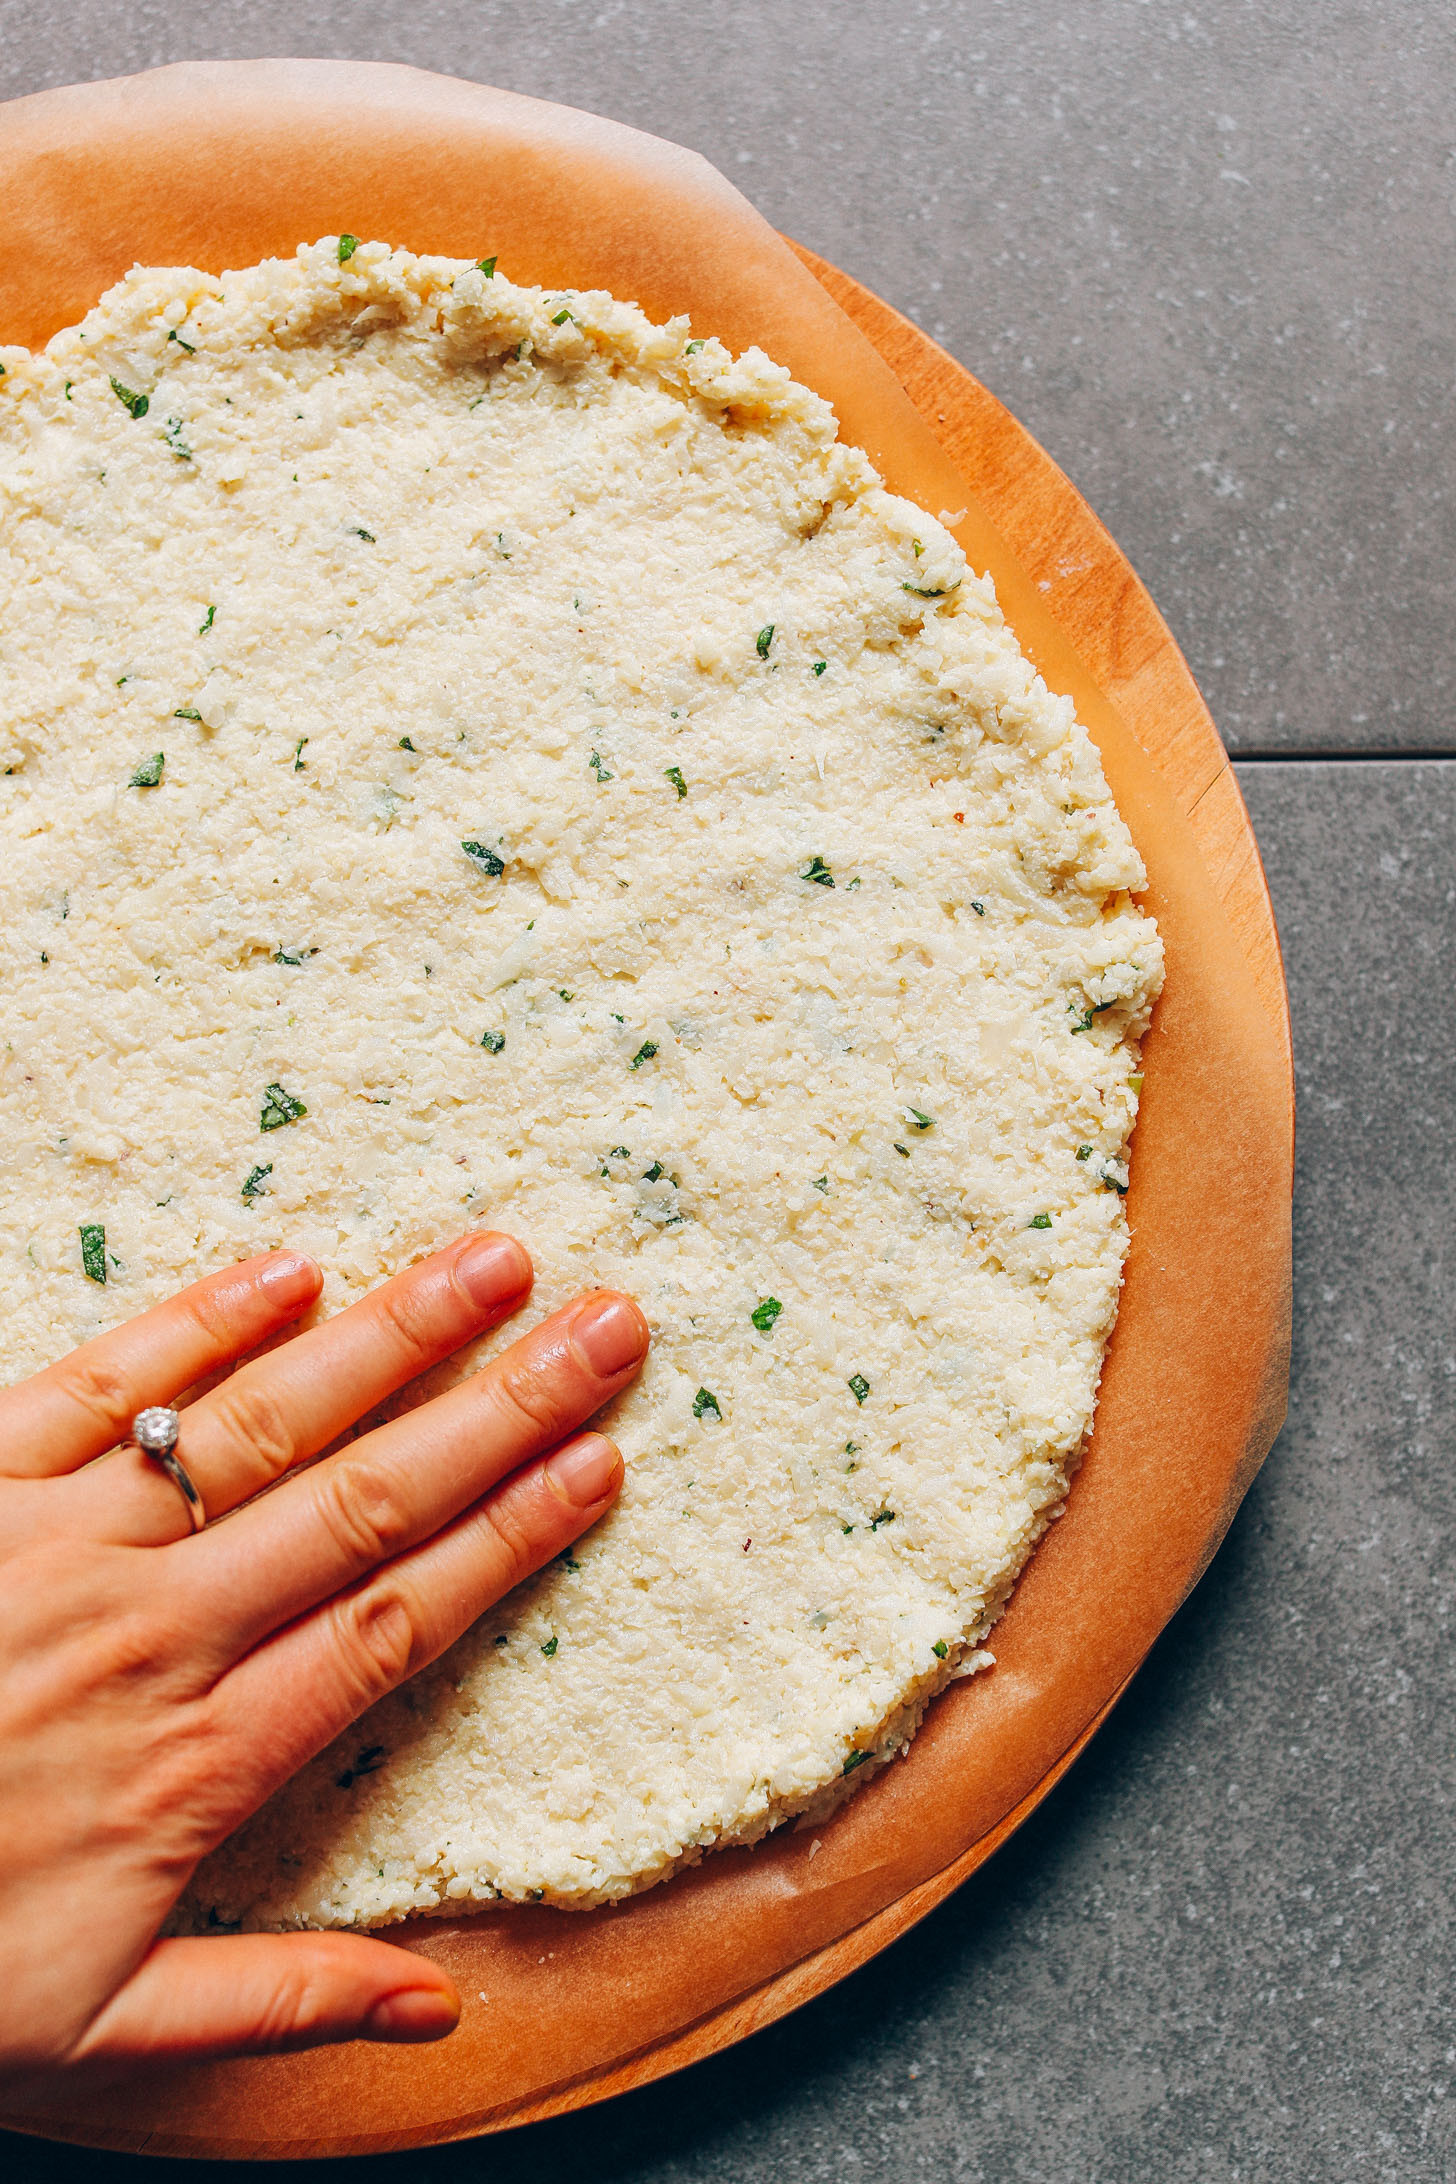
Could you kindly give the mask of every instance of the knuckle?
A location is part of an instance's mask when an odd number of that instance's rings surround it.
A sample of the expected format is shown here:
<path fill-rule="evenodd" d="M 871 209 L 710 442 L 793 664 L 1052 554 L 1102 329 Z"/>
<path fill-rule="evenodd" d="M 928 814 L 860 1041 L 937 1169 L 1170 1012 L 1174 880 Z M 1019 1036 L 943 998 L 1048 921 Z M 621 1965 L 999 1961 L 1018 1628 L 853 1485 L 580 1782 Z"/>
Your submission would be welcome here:
<path fill-rule="evenodd" d="M 337 1611 L 345 1659 L 362 1706 L 390 1692 L 410 1675 L 422 1650 L 420 1605 L 408 1586 L 396 1578 L 374 1584 L 340 1604 Z"/>
<path fill-rule="evenodd" d="M 296 1440 L 277 1401 L 263 1380 L 244 1373 L 223 1382 L 207 1400 L 210 1422 L 225 1440 L 243 1449 L 271 1480 L 290 1468 L 298 1453 Z"/>
<path fill-rule="evenodd" d="M 538 1554 L 537 1543 L 518 1494 L 508 1490 L 495 1496 L 483 1505 L 479 1513 L 479 1521 L 489 1535 L 493 1555 L 503 1561 L 509 1574 L 505 1583 L 512 1584 L 534 1567 Z"/>
<path fill-rule="evenodd" d="M 290 1950 L 288 1958 L 270 1963 L 267 1988 L 251 1999 L 243 2038 L 249 2053 L 285 2053 L 316 2044 L 328 2036 L 340 2019 L 328 1968 L 314 1961 L 314 1953 L 306 1947 Z"/>
<path fill-rule="evenodd" d="M 182 1294 L 177 1303 L 180 1313 L 193 1324 L 211 1348 L 230 1349 L 239 1331 L 239 1286 L 235 1278 L 222 1283 L 200 1283 Z"/>
<path fill-rule="evenodd" d="M 83 1351 L 65 1362 L 58 1372 L 58 1378 L 63 1392 L 76 1403 L 115 1440 L 121 1440 L 128 1432 L 137 1407 L 136 1390 L 129 1377 L 100 1356 L 88 1357 Z"/>
<path fill-rule="evenodd" d="M 383 1328 L 408 1358 L 431 1359 L 437 1355 L 448 1332 L 442 1327 L 441 1298 L 438 1285 L 426 1287 L 415 1284 L 406 1279 L 380 1290 L 374 1301 Z"/>
<path fill-rule="evenodd" d="M 495 1387 L 499 1399 L 534 1441 L 542 1436 L 555 1437 L 577 1422 L 601 1398 L 583 1399 L 584 1391 L 577 1391 L 579 1399 L 573 1407 L 566 1364 L 558 1348 L 542 1354 L 502 1358 L 497 1369 Z"/>
<path fill-rule="evenodd" d="M 339 1465 L 323 1474 L 317 1510 L 333 1541 L 351 1568 L 369 1568 L 391 1557 L 410 1540 L 411 1528 L 409 1511 L 400 1498 L 395 1482 L 382 1466 L 361 1459 Z"/>

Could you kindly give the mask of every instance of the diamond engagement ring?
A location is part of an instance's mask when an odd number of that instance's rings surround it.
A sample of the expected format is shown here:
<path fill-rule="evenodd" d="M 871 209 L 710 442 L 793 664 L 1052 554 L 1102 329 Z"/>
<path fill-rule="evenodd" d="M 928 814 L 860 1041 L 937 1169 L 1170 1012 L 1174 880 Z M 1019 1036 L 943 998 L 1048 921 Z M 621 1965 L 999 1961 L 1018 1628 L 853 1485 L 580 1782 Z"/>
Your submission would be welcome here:
<path fill-rule="evenodd" d="M 200 1531 L 208 1522 L 200 1493 L 176 1452 L 180 1426 L 179 1412 L 168 1407 L 148 1407 L 137 1413 L 132 1422 L 132 1441 L 139 1451 L 163 1470 L 177 1488 L 185 1503 L 193 1531 Z"/>

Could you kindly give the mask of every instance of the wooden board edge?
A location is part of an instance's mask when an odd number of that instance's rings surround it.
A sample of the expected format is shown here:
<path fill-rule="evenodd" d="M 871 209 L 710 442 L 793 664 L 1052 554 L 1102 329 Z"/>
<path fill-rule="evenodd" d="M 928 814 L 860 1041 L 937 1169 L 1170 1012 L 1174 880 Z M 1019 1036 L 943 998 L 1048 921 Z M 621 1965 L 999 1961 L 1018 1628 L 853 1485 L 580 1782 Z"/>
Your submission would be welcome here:
<path fill-rule="evenodd" d="M 892 308 L 801 245 L 790 246 L 885 357 L 919 410 L 960 464 L 1019 558 L 1035 567 L 1047 551 L 1048 523 L 1054 521 L 1057 550 L 1070 573 L 1054 609 L 1095 678 L 1136 732 L 1140 717 L 1159 716 L 1156 762 L 1186 814 L 1281 1044 L 1293 1097 L 1288 1007 L 1275 924 L 1255 840 L 1228 756 L 1181 652 L 1131 565 L 1066 476 L 1018 421 L 972 375 Z M 553 2090 L 548 2098 L 404 2134 L 285 2142 L 183 2139 L 156 2132 L 86 2136 L 84 2125 L 68 2132 L 67 2142 L 155 2156 L 260 2160 L 355 2156 L 449 2143 L 546 2120 L 650 2083 L 724 2050 L 819 1996 L 919 1922 L 1002 1845 L 1058 1783 L 1129 1686 L 1125 1682 L 1024 1799 L 955 1861 L 859 1926 L 742 1997 L 622 2062 Z M 0 2117 L 2 2127 L 44 2139 L 50 2119 Z M 1110 595 L 1118 602 L 1112 615 L 1088 602 Z"/>

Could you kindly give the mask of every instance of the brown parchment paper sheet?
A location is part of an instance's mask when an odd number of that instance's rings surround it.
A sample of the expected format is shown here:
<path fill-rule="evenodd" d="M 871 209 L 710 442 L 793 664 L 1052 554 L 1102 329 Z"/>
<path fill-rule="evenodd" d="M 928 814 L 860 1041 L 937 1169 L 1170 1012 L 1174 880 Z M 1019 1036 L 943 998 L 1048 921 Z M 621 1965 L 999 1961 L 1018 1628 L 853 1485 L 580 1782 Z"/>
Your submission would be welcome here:
<path fill-rule="evenodd" d="M 460 257 L 497 253 L 503 273 L 549 286 L 604 287 L 742 347 L 755 343 L 824 395 L 894 488 L 947 515 L 976 567 L 990 567 L 1012 626 L 1052 686 L 1074 695 L 1151 875 L 1147 899 L 1167 945 L 1167 982 L 1144 1053 L 1145 1083 L 1127 1203 L 1134 1239 L 1091 1444 L 1066 1512 L 1036 1553 L 991 1641 L 998 1666 L 941 1697 L 911 1749 L 814 1834 L 787 1829 L 750 1851 L 727 1851 L 625 1905 L 587 1913 L 511 1908 L 394 1930 L 394 1937 L 449 1966 L 468 2002 L 459 2032 L 437 2048 L 352 2047 L 174 2071 L 16 2125 L 89 2142 L 258 2155 L 403 2143 L 485 2128 L 646 2051 L 798 1964 L 954 1862 L 1032 1793 L 1123 1685 L 1204 1568 L 1283 1417 L 1287 1380 L 1290 1180 L 1289 1083 L 1281 1049 L 1188 829 L 1154 763 L 1091 680 L 1041 598 L 877 352 L 749 204 L 697 155 L 590 115 L 411 70 L 368 64 L 267 61 L 184 65 L 137 78 L 46 93 L 0 108 L 0 340 L 36 346 L 84 312 L 133 261 L 236 267 L 339 230 Z"/>

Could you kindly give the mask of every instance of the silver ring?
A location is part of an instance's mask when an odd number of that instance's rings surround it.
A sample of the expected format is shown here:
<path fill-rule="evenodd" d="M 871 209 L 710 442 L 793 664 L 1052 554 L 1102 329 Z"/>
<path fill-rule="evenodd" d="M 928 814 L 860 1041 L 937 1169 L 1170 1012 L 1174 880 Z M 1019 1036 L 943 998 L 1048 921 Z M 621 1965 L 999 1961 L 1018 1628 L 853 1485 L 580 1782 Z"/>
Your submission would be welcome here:
<path fill-rule="evenodd" d="M 139 1451 L 163 1470 L 178 1490 L 186 1506 L 193 1532 L 201 1531 L 208 1521 L 202 1498 L 194 1482 L 176 1453 L 180 1427 L 179 1413 L 173 1409 L 159 1406 L 142 1409 L 134 1418 L 132 1424 L 132 1441 Z"/>

